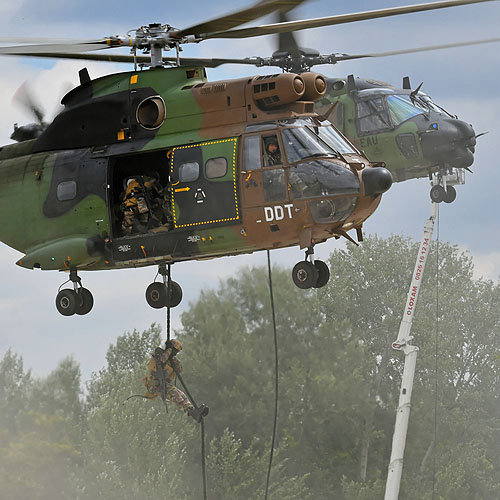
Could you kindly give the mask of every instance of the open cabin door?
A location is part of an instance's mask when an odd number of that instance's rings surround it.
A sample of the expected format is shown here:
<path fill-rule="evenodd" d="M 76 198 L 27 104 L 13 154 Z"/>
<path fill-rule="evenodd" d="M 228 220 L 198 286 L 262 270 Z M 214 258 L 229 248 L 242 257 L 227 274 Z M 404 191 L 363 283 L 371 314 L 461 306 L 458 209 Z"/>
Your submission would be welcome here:
<path fill-rule="evenodd" d="M 170 156 L 170 170 L 173 224 L 175 229 L 203 225 L 216 224 L 220 225 L 233 223 L 240 220 L 240 210 L 238 198 L 237 179 L 237 156 L 238 138 L 230 138 L 172 148 Z"/>

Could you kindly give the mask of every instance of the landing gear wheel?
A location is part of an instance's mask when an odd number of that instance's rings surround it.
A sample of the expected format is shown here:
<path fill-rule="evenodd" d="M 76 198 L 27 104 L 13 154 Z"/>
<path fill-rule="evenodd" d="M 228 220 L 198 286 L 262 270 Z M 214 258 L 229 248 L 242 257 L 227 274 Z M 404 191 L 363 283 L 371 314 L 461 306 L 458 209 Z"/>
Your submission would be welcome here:
<path fill-rule="evenodd" d="M 93 297 L 91 293 L 88 289 L 82 287 L 78 289 L 77 296 L 77 303 L 75 313 L 78 315 L 85 315 L 89 313 L 93 307 L 94 301 Z"/>
<path fill-rule="evenodd" d="M 166 295 L 165 306 L 175 307 L 181 302 L 183 294 L 181 286 L 175 281 L 171 281 L 170 293 Z"/>
<path fill-rule="evenodd" d="M 295 265 L 292 271 L 292 277 L 294 284 L 298 287 L 302 289 L 308 289 L 314 286 L 318 280 L 319 274 L 318 270 L 311 262 L 307 261 L 301 261 Z"/>
<path fill-rule="evenodd" d="M 446 194 L 444 199 L 445 203 L 452 203 L 456 198 L 456 191 L 454 187 L 452 186 L 447 186 Z"/>
<path fill-rule="evenodd" d="M 167 293 L 165 285 L 163 283 L 155 282 L 149 285 L 146 290 L 145 296 L 148 303 L 152 308 L 159 309 L 165 307 L 167 300 Z"/>
<path fill-rule="evenodd" d="M 446 192 L 442 186 L 438 185 L 431 187 L 430 196 L 431 200 L 436 203 L 441 203 L 441 202 L 446 200 Z"/>
<path fill-rule="evenodd" d="M 326 263 L 320 260 L 315 260 L 314 265 L 318 272 L 318 278 L 316 282 L 313 286 L 316 288 L 320 288 L 325 286 L 328 282 L 330 277 L 330 272 L 328 267 Z"/>
<path fill-rule="evenodd" d="M 77 306 L 79 303 L 79 299 L 75 291 L 71 289 L 63 289 L 57 294 L 56 299 L 56 307 L 60 314 L 64 316 L 70 316 L 75 314 Z"/>

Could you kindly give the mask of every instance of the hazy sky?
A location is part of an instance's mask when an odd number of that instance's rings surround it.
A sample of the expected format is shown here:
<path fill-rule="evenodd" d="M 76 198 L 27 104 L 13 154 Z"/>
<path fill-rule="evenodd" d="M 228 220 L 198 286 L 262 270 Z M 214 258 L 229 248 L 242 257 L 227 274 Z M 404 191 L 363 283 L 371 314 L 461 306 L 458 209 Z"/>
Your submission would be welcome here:
<path fill-rule="evenodd" d="M 467 185 L 458 187 L 458 198 L 452 205 L 441 204 L 440 237 L 470 251 L 476 261 L 476 274 L 495 279 L 500 275 L 500 228 L 495 206 L 500 184 L 498 157 L 500 101 L 497 88 L 500 71 L 499 42 L 479 46 L 369 60 L 344 62 L 334 67 L 322 66 L 315 68 L 327 76 L 344 76 L 351 73 L 400 85 L 403 77 L 409 75 L 415 88 L 423 80 L 423 90 L 449 111 L 472 124 L 477 132 L 490 132 L 479 139 L 472 175 L 467 175 Z M 55 308 L 54 301 L 58 288 L 67 278 L 62 273 L 24 270 L 14 264 L 22 255 L 0 243 L 0 357 L 9 347 L 24 356 L 26 367 L 32 367 L 37 374 L 45 374 L 67 355 L 73 355 L 80 363 L 85 377 L 103 366 L 105 353 L 110 343 L 126 330 L 147 328 L 152 322 L 165 323 L 165 311 L 152 310 L 145 302 L 144 291 L 156 274 L 156 267 L 134 270 L 81 273 L 84 284 L 96 298 L 94 308 L 88 316 L 61 317 Z M 65 2 L 60 0 L 7 2 L 0 0 L 0 37 L 62 37 L 82 39 L 118 34 L 151 22 L 161 22 L 182 28 L 250 4 L 246 1 L 187 1 L 183 11 L 177 1 L 143 5 L 127 0 L 114 4 L 92 0 Z M 500 2 L 494 2 L 305 31 L 298 33 L 301 45 L 327 52 L 360 53 L 499 37 Z M 56 112 L 59 100 L 71 85 L 77 85 L 79 69 L 86 65 L 92 77 L 132 69 L 129 65 L 75 62 L 1 57 L 0 92 L 2 100 L 0 119 L 0 144 L 9 143 L 14 123 L 25 124 L 33 119 L 13 104 L 12 97 L 19 86 L 27 80 L 42 104 L 48 118 Z M 386 236 L 395 233 L 419 239 L 429 211 L 428 181 L 422 179 L 396 184 L 384 196 L 380 209 L 365 223 L 365 233 Z M 174 279 L 184 287 L 183 304 L 172 311 L 174 325 L 180 323 L 179 314 L 197 297 L 200 290 L 215 286 L 243 266 L 264 265 L 266 253 L 260 252 L 253 255 L 174 265 Z M 210 41 L 184 48 L 184 56 L 223 57 L 269 56 L 276 48 L 273 36 L 243 41 Z M 403 0 L 337 1 L 318 0 L 309 2 L 294 13 L 295 18 L 317 17 L 417 3 Z M 210 80 L 276 72 L 276 70 L 237 66 L 208 70 Z M 297 248 L 272 252 L 273 261 L 291 268 L 304 254 Z M 345 243 L 330 241 L 316 247 L 317 257 L 326 259 L 334 248 Z M 273 22 L 269 17 L 251 24 Z"/>

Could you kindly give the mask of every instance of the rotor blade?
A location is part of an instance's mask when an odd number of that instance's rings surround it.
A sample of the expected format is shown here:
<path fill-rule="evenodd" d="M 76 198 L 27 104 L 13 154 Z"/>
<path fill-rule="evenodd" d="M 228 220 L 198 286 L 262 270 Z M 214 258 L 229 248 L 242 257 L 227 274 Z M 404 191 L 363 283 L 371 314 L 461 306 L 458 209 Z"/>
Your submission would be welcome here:
<path fill-rule="evenodd" d="M 35 55 L 38 53 L 55 53 L 62 51 L 69 53 L 73 52 L 101 50 L 109 48 L 105 40 L 102 40 L 102 42 L 98 41 L 88 42 L 90 43 L 66 44 L 52 44 L 30 45 L 23 45 L 0 47 L 0 54 L 11 55 Z"/>
<path fill-rule="evenodd" d="M 278 34 L 278 50 L 281 52 L 287 52 L 294 58 L 300 57 L 300 50 L 295 36 L 293 32 L 286 32 Z M 279 23 L 285 23 L 290 21 L 284 11 L 279 11 Z"/>
<path fill-rule="evenodd" d="M 174 32 L 173 36 L 177 37 L 181 37 L 189 35 L 200 35 L 206 33 L 210 33 L 228 30 L 264 16 L 282 8 L 289 10 L 298 6 L 306 0 L 262 0 L 252 6 L 221 17 Z"/>
<path fill-rule="evenodd" d="M 53 38 L 43 37 L 0 37 L 0 43 L 5 44 L 7 43 L 12 44 L 79 44 L 94 43 L 103 42 L 104 39 L 95 40 L 79 39 Z"/>
<path fill-rule="evenodd" d="M 200 35 L 201 39 L 233 38 L 245 38 L 300 30 L 354 22 L 411 13 L 484 2 L 497 1 L 499 0 L 450 0 L 431 3 L 420 4 L 348 14 L 304 20 L 292 21 L 239 29 L 235 30 L 223 31 Z"/>
<path fill-rule="evenodd" d="M 46 53 L 20 54 L 14 53 L 4 54 L 7 55 L 15 55 L 33 57 L 78 60 L 101 61 L 121 63 L 126 63 L 149 64 L 151 60 L 150 56 L 137 56 L 118 54 L 103 54 L 81 53 L 51 52 Z M 260 66 L 260 58 L 230 59 L 220 58 L 216 59 L 190 58 L 180 58 L 180 64 L 184 67 L 201 66 L 214 68 L 224 64 L 240 64 Z M 177 57 L 163 57 L 163 61 L 167 62 L 176 63 Z"/>
<path fill-rule="evenodd" d="M 32 93 L 28 86 L 27 82 L 24 82 L 18 89 L 14 95 L 13 101 L 18 104 L 34 116 L 39 124 L 43 125 L 44 114 L 40 106 L 36 103 Z"/>
<path fill-rule="evenodd" d="M 354 60 L 355 59 L 377 57 L 382 57 L 405 54 L 414 53 L 437 50 L 459 47 L 469 46 L 489 43 L 500 42 L 500 38 L 491 38 L 482 40 L 458 42 L 454 43 L 421 47 L 398 50 L 383 52 L 363 54 L 353 55 L 343 54 L 334 56 L 336 61 Z"/>

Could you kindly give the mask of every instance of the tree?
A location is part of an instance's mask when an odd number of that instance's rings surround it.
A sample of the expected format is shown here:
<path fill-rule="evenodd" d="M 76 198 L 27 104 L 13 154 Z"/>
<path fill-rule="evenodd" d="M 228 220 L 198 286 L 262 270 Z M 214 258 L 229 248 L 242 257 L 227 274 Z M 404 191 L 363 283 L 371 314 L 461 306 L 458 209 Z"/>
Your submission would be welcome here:
<path fill-rule="evenodd" d="M 72 359 L 64 360 L 47 378 L 38 380 L 31 377 L 30 373 L 24 373 L 22 359 L 8 350 L 0 365 L 0 405 L 4 410 L 0 424 L 0 483 L 2 487 L 2 498 L 19 500 L 28 499 L 48 499 L 69 497 L 75 494 L 72 478 L 80 458 L 79 446 L 80 432 L 80 371 Z"/>

